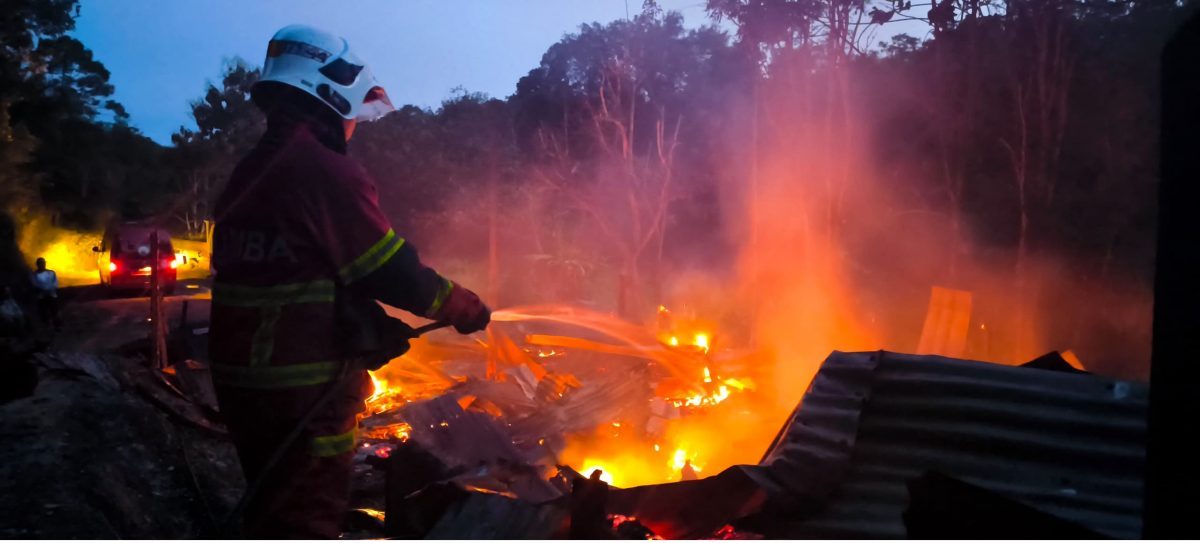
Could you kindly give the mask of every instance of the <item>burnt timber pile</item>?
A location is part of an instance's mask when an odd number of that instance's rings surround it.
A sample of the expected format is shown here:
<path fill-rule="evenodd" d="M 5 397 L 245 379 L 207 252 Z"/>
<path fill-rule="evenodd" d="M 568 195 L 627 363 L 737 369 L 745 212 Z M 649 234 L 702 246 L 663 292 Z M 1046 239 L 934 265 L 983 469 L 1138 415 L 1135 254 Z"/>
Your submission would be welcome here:
<path fill-rule="evenodd" d="M 1136 537 L 1140 534 L 1147 386 L 1078 372 L 1052 354 L 1023 367 L 882 352 L 831 354 L 759 463 L 664 483 L 619 488 L 603 481 L 601 472 L 560 462 L 565 436 L 616 420 L 642 420 L 640 432 L 653 432 L 655 418 L 684 415 L 654 387 L 671 376 L 636 356 L 555 348 L 555 356 L 492 337 L 511 352 L 468 371 L 452 362 L 426 367 L 397 365 L 416 386 L 379 392 L 361 426 L 353 504 L 344 526 L 351 537 L 501 538 L 685 538 Z M 201 537 L 210 535 L 243 489 L 232 447 L 223 438 L 200 363 L 180 364 L 160 379 L 131 359 L 50 353 L 35 357 L 41 381 L 33 395 L 0 407 L 0 432 L 5 438 L 4 480 L 12 483 L 1 526 L 8 537 Z"/>
<path fill-rule="evenodd" d="M 427 473 L 430 486 L 401 496 L 384 486 L 386 512 L 412 518 L 412 510 L 446 507 L 441 522 L 428 525 L 429 537 L 552 537 L 572 534 L 653 535 L 669 538 L 758 537 L 778 538 L 1029 537 L 1136 537 L 1140 534 L 1147 387 L 1143 384 L 1106 379 L 1075 370 L 1053 352 L 1023 367 L 888 352 L 834 353 L 826 360 L 801 403 L 758 465 L 737 465 L 707 478 L 619 489 L 564 467 L 547 485 L 517 463 L 520 426 L 490 425 L 449 399 L 453 393 L 407 407 L 419 422 L 386 460 L 370 459 L 367 452 L 391 445 L 366 441 L 364 458 L 384 470 L 408 470 L 410 478 Z M 602 499 L 606 524 L 579 502 Z M 458 445 L 471 440 L 451 437 L 456 433 L 485 436 L 480 447 Z M 411 455 L 427 456 L 437 469 L 412 468 Z M 480 459 L 480 450 L 494 446 L 493 463 Z M 425 424 L 440 417 L 450 417 L 449 425 Z M 457 497 L 447 500 L 447 481 L 457 490 Z M 393 534 L 417 535 L 413 524 Z M 506 500 L 504 507 L 486 507 Z"/>

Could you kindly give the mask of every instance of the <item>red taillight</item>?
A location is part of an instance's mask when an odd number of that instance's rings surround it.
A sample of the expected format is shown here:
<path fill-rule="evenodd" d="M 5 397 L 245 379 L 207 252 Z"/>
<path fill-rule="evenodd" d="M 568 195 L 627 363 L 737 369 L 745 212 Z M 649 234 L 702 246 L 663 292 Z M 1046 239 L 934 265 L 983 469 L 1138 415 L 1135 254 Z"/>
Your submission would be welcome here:
<path fill-rule="evenodd" d="M 171 269 L 176 269 L 178 266 L 178 261 L 176 260 L 171 260 L 166 262 L 166 266 L 170 268 Z"/>
<path fill-rule="evenodd" d="M 110 261 L 109 266 L 108 265 L 110 272 L 116 272 L 118 269 L 118 263 L 115 261 Z"/>

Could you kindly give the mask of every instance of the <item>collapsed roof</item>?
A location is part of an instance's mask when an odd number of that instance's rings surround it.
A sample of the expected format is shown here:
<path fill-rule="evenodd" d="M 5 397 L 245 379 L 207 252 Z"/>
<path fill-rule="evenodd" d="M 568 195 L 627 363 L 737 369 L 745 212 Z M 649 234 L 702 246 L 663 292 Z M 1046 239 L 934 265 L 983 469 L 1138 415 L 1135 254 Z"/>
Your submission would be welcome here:
<path fill-rule="evenodd" d="M 1145 384 L 1114 380 L 1084 373 L 1009 366 L 931 356 L 879 352 L 833 353 L 828 357 L 799 405 L 758 466 L 736 466 L 708 479 L 617 490 L 610 500 L 610 512 L 634 516 L 662 537 L 699 536 L 730 522 L 770 537 L 803 538 L 905 538 L 905 510 L 910 507 L 909 485 L 932 470 L 1104 536 L 1131 538 L 1140 537 L 1148 389 Z"/>

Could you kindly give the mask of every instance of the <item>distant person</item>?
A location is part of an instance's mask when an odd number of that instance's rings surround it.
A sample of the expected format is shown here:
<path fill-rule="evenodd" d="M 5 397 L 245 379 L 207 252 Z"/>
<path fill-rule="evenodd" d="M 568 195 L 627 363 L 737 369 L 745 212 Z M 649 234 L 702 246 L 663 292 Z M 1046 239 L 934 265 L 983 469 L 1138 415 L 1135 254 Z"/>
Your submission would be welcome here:
<path fill-rule="evenodd" d="M 681 480 L 686 481 L 698 480 L 698 475 L 694 467 L 691 463 L 690 460 L 686 460 L 681 470 Z"/>
<path fill-rule="evenodd" d="M 8 286 L 4 286 L 2 291 L 0 291 L 0 337 L 13 338 L 23 338 L 28 332 L 28 324 L 23 310 L 13 296 L 12 289 Z"/>
<path fill-rule="evenodd" d="M 36 269 L 32 275 L 32 281 L 35 291 L 37 306 L 42 323 L 47 326 L 54 329 L 61 327 L 58 304 L 58 282 L 56 273 L 48 268 L 45 258 L 40 257 L 35 261 Z"/>
<path fill-rule="evenodd" d="M 279 30 L 269 42 L 261 79 L 252 87 L 251 98 L 267 117 L 267 131 L 236 167 L 216 203 L 213 266 L 218 272 L 212 293 L 210 340 L 211 371 L 222 413 L 251 487 L 258 490 L 245 504 L 243 538 L 336 538 L 349 501 L 357 419 L 372 388 L 367 369 L 385 364 L 406 337 L 396 331 L 405 325 L 387 316 L 375 300 L 453 326 L 463 335 L 485 329 L 491 313 L 476 294 L 421 263 L 414 246 L 396 233 L 378 205 L 375 183 L 347 153 L 347 144 L 358 122 L 373 120 L 394 110 L 382 87 L 341 37 L 308 26 L 294 25 Z M 303 432 L 276 461 L 270 460 L 298 426 Z"/>

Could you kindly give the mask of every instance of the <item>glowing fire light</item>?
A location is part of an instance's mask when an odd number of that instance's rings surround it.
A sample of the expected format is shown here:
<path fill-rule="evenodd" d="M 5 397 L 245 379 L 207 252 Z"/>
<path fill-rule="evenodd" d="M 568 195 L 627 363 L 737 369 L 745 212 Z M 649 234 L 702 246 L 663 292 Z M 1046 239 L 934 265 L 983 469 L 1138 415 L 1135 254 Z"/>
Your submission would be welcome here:
<path fill-rule="evenodd" d="M 743 380 L 734 378 L 728 378 L 723 381 L 724 384 L 739 391 L 752 390 L 753 388 L 753 382 L 748 379 Z"/>
<path fill-rule="evenodd" d="M 714 426 L 743 424 L 737 421 L 758 399 L 735 394 L 754 389 L 754 383 L 741 372 L 735 380 L 721 373 L 746 371 L 747 363 L 729 353 L 712 351 L 716 327 L 689 317 L 661 322 L 654 331 L 573 309 L 567 314 L 513 310 L 497 312 L 497 323 L 540 319 L 591 328 L 616 340 L 563 342 L 576 336 L 525 336 L 525 346 L 514 340 L 512 347 L 525 353 L 521 359 L 539 364 L 549 357 L 570 357 L 575 351 L 634 353 L 673 369 L 672 377 L 654 383 L 653 425 L 632 424 L 632 419 L 613 417 L 595 427 L 562 436 L 565 440 L 536 439 L 538 444 L 552 449 L 560 463 L 574 467 L 586 478 L 599 469 L 599 479 L 622 488 L 693 478 L 703 468 L 715 472 L 741 458 L 722 449 L 730 432 Z M 387 412 L 415 399 L 431 397 L 460 381 L 459 377 L 440 373 L 442 352 L 438 350 L 420 351 L 424 344 L 418 341 L 413 351 L 370 376 L 374 387 L 369 400 L 371 413 Z M 460 407 L 501 416 L 507 414 L 495 406 L 469 395 L 458 397 Z M 453 419 L 439 420 L 426 422 L 432 432 L 448 431 L 456 424 Z M 394 429 L 389 426 L 373 428 L 390 441 L 392 431 L 406 438 L 412 428 Z M 711 408 L 735 395 L 739 396 L 737 408 Z"/>
<path fill-rule="evenodd" d="M 376 376 L 375 372 L 367 371 L 373 384 L 373 391 L 371 396 L 366 400 L 369 402 L 373 401 L 380 397 L 388 389 L 385 381 Z"/>
<path fill-rule="evenodd" d="M 709 354 L 711 343 L 711 337 L 708 333 L 702 332 L 697 332 L 692 337 L 692 341 L 686 345 L 697 348 L 702 354 Z M 679 347 L 684 344 L 680 339 L 678 335 L 674 334 L 668 335 L 664 333 L 660 337 L 660 341 L 671 347 Z"/>
<path fill-rule="evenodd" d="M 748 379 L 729 378 L 721 381 L 714 391 L 708 393 L 696 394 L 672 402 L 675 407 L 690 407 L 709 406 L 718 404 L 729 398 L 733 389 L 740 392 L 753 389 L 753 383 Z M 703 382 L 707 384 L 714 383 L 714 378 L 711 371 L 708 367 L 703 367 Z"/>
<path fill-rule="evenodd" d="M 383 426 L 363 428 L 361 436 L 367 439 L 378 440 L 397 440 L 402 442 L 406 441 L 411 437 L 412 427 L 407 423 L 402 422 Z M 364 442 L 363 446 L 369 446 L 370 444 Z"/>
<path fill-rule="evenodd" d="M 675 470 L 679 470 L 683 468 L 687 460 L 687 452 L 682 449 L 677 449 L 673 456 L 673 467 Z"/>
<path fill-rule="evenodd" d="M 615 530 L 624 523 L 629 522 L 635 522 L 638 520 L 634 517 L 628 517 L 624 515 L 617 514 L 613 514 L 608 516 L 609 520 L 611 521 L 612 527 Z"/>
<path fill-rule="evenodd" d="M 675 451 L 673 455 L 671 465 L 674 471 L 678 472 L 683 470 L 689 463 L 691 467 L 697 473 L 702 471 L 700 466 L 696 462 L 694 454 L 690 455 L 685 449 L 680 448 Z"/>
<path fill-rule="evenodd" d="M 601 471 L 599 479 L 609 484 L 613 484 L 612 474 L 608 470 L 597 464 L 588 463 L 589 466 L 583 470 L 582 475 L 590 478 L 592 473 L 596 471 Z"/>

